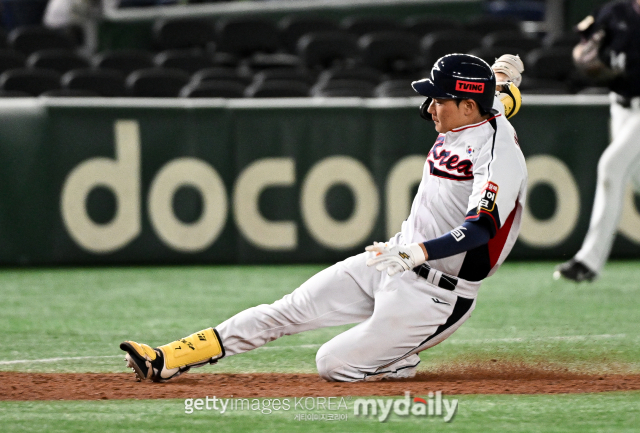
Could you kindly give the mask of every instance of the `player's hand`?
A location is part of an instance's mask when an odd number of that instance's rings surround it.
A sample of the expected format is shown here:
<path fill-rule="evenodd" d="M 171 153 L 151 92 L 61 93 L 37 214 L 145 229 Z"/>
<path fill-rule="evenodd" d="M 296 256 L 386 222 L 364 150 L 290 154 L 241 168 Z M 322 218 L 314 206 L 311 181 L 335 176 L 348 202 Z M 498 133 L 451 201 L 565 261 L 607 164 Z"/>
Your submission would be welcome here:
<path fill-rule="evenodd" d="M 376 265 L 376 270 L 381 271 L 386 270 L 389 276 L 392 276 L 399 272 L 409 270 L 426 262 L 425 254 L 422 246 L 417 243 L 406 245 L 397 245 L 390 248 L 387 243 L 380 243 L 374 242 L 374 244 L 365 248 L 366 251 L 373 252 L 377 254 L 366 261 L 367 266 L 371 266 Z"/>
<path fill-rule="evenodd" d="M 522 80 L 522 74 L 524 71 L 524 64 L 518 55 L 505 54 L 498 58 L 492 66 L 492 70 L 496 73 L 497 83 L 496 81 L 497 86 L 502 86 L 509 82 L 514 83 L 518 88 Z"/>

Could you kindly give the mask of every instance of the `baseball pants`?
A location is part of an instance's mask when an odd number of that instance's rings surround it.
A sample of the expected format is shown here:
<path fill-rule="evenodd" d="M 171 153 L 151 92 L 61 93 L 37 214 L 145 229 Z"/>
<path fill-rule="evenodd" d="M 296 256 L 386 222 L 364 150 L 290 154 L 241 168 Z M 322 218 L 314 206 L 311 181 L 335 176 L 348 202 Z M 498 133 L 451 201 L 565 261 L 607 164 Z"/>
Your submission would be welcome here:
<path fill-rule="evenodd" d="M 329 381 L 350 381 L 371 380 L 380 375 L 393 376 L 403 369 L 414 367 L 420 362 L 417 353 L 441 342 L 453 333 L 471 314 L 475 306 L 475 299 L 459 297 L 455 292 L 438 287 L 412 271 L 402 272 L 391 277 L 365 264 L 371 253 L 362 253 L 338 263 L 316 274 L 291 293 L 270 305 L 260 305 L 243 311 L 215 327 L 221 337 L 227 355 L 234 355 L 254 349 L 283 336 L 324 327 L 358 323 L 357 325 L 338 335 L 322 346 L 317 353 L 316 362 L 320 376 Z"/>
<path fill-rule="evenodd" d="M 576 255 L 576 259 L 582 262 L 596 273 L 600 273 L 606 262 L 610 253 L 622 211 L 625 189 L 630 179 L 634 181 L 637 190 L 640 185 L 640 98 L 635 98 L 636 102 L 631 108 L 625 108 L 615 103 L 611 104 L 612 132 L 613 140 L 604 152 L 599 161 L 598 166 L 596 191 L 590 223 L 588 232 L 580 250 Z"/>

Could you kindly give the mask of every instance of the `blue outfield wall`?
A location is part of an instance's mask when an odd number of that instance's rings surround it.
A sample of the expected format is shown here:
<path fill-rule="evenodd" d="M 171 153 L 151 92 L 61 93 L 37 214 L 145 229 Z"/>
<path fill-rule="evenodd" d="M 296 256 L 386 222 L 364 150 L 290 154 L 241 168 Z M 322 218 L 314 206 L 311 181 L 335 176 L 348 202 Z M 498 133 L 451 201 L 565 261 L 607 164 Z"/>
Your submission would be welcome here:
<path fill-rule="evenodd" d="M 361 251 L 369 242 L 388 239 L 406 218 L 427 154 L 437 135 L 432 124 L 418 117 L 420 98 L 374 99 L 187 100 L 35 98 L 0 101 L 0 263 L 7 265 L 332 262 Z M 513 122 L 529 167 L 530 189 L 521 235 L 511 259 L 564 259 L 577 251 L 587 228 L 594 193 L 597 159 L 609 141 L 607 97 L 581 96 L 525 97 L 525 105 Z M 613 256 L 638 258 L 640 251 L 640 216 L 633 193 L 628 193 Z"/>

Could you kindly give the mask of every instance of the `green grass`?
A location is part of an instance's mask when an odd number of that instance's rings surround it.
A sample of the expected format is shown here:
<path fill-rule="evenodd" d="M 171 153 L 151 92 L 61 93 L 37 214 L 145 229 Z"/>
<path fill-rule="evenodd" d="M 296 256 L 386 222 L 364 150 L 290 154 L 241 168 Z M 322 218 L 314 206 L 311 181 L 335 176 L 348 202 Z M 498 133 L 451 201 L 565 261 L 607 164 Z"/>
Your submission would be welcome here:
<path fill-rule="evenodd" d="M 157 346 L 206 327 L 214 326 L 242 309 L 261 303 L 269 303 L 288 293 L 323 267 L 319 266 L 277 266 L 243 267 L 220 267 L 102 268 L 96 269 L 0 270 L 0 341 L 6 349 L 0 356 L 0 371 L 124 372 L 117 344 L 128 338 Z M 432 368 L 452 363 L 492 359 L 557 363 L 571 369 L 597 371 L 640 371 L 640 268 L 636 262 L 613 262 L 607 266 L 601 279 L 595 283 L 578 285 L 551 279 L 553 265 L 549 263 L 509 263 L 482 286 L 474 316 L 447 341 L 423 353 L 421 368 Z M 281 339 L 255 351 L 229 358 L 214 368 L 221 372 L 315 372 L 315 352 L 321 344 L 346 328 L 322 329 Z M 6 363 L 11 361 L 77 357 L 96 356 L 91 359 L 42 362 Z"/>
<path fill-rule="evenodd" d="M 314 411 L 318 416 L 327 413 L 347 415 L 347 419 L 338 421 L 295 421 L 295 415 L 310 413 L 292 409 L 265 414 L 255 411 L 239 411 L 222 414 L 205 410 L 186 415 L 184 400 L 172 400 L 112 401 L 0 402 L 0 421 L 5 432 L 31 432 L 54 431 L 77 432 L 91 431 L 150 432 L 156 433 L 205 431 L 226 432 L 395 432 L 420 431 L 483 432 L 488 431 L 507 432 L 601 432 L 606 431 L 635 432 L 640 421 L 640 392 L 595 394 L 522 396 L 515 395 L 458 396 L 459 404 L 456 416 L 447 424 L 441 417 L 429 416 L 424 417 L 392 415 L 387 421 L 382 423 L 372 416 L 354 416 L 352 401 L 348 405 L 348 409 L 337 411 Z"/>
<path fill-rule="evenodd" d="M 126 338 L 158 345 L 221 322 L 238 311 L 257 304 L 273 302 L 299 285 L 323 266 L 216 266 L 206 267 L 105 268 L 0 270 L 0 342 L 4 349 L 0 355 L 0 371 L 67 372 L 126 372 L 118 344 Z M 444 343 L 422 353 L 421 369 L 436 369 L 455 364 L 493 359 L 531 363 L 551 363 L 576 371 L 605 372 L 640 372 L 640 268 L 637 262 L 611 262 L 598 282 L 579 285 L 551 279 L 553 263 L 509 263 L 483 285 L 473 317 Z M 219 415 L 207 412 L 185 415 L 182 400 L 73 402 L 0 402 L 0 421 L 3 431 L 238 431 L 421 431 L 425 425 L 437 430 L 468 431 L 635 431 L 639 420 L 640 392 L 545 396 L 461 396 L 458 414 L 453 422 L 445 425 L 440 418 L 394 418 L 382 424 L 371 418 L 356 418 L 351 411 L 348 421 L 332 422 L 293 421 L 294 412 L 272 414 L 238 413 Z M 314 372 L 316 348 L 346 327 L 322 329 L 278 340 L 258 350 L 227 359 L 197 372 Z M 65 359 L 46 362 L 49 357 Z"/>

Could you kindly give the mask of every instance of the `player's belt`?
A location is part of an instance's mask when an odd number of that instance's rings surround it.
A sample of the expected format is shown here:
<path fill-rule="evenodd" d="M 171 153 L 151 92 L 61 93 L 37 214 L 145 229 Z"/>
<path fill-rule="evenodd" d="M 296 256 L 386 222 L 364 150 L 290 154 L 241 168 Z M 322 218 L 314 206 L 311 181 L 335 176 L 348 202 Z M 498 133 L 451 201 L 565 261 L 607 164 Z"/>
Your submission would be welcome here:
<path fill-rule="evenodd" d="M 425 279 L 429 282 L 443 289 L 451 291 L 455 290 L 458 283 L 458 278 L 451 276 L 445 274 L 440 271 L 435 270 L 425 263 L 423 265 L 413 268 L 413 272 Z"/>

